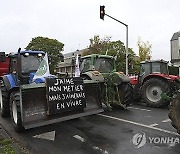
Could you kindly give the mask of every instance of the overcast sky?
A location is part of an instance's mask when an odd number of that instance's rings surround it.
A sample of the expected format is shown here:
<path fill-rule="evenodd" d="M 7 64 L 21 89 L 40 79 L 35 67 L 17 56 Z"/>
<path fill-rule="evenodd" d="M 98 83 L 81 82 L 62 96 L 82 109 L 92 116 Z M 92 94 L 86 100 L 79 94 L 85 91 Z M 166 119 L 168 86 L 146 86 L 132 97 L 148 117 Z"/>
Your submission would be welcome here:
<path fill-rule="evenodd" d="M 106 14 L 110 15 L 129 25 L 129 47 L 133 49 L 138 54 L 137 41 L 139 36 L 144 42 L 149 41 L 152 46 L 152 53 L 153 59 L 161 59 L 170 60 L 170 40 L 174 32 L 180 31 L 180 0 L 0 0 L 0 51 L 10 52 L 15 51 L 20 47 L 25 48 L 33 37 L 41 36 L 56 39 L 65 44 L 64 49 L 65 53 L 74 51 L 78 49 L 85 49 L 89 44 L 89 39 L 96 35 L 100 35 L 101 39 L 105 36 L 111 36 L 113 41 L 120 40 L 124 42 L 126 41 L 126 27 L 106 16 L 104 21 L 100 19 L 99 14 L 100 5 L 105 5 Z"/>

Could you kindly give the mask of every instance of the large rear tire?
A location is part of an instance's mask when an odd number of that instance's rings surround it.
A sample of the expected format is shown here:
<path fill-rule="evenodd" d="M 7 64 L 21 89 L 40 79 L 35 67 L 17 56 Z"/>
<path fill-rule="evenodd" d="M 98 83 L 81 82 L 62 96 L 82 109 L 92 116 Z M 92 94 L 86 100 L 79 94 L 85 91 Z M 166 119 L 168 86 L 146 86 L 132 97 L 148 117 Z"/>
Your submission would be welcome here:
<path fill-rule="evenodd" d="M 172 101 L 170 105 L 169 112 L 170 110 L 169 114 L 169 118 L 170 118 L 172 122 L 171 121 L 172 126 L 176 129 L 179 134 L 180 134 L 180 92 L 177 92 L 176 96 L 175 94 Z"/>
<path fill-rule="evenodd" d="M 134 86 L 133 89 L 133 100 L 136 102 L 140 102 L 142 97 L 141 91 L 141 87 L 140 84 L 138 84 Z"/>
<path fill-rule="evenodd" d="M 170 103 L 166 100 L 163 100 L 163 98 L 161 96 L 162 93 L 166 93 L 169 97 L 171 95 L 170 88 L 170 87 L 167 81 L 157 78 L 152 78 L 148 80 L 143 84 L 142 89 L 142 96 L 146 104 L 151 107 L 159 107 L 166 106 Z"/>
<path fill-rule="evenodd" d="M 130 83 L 125 83 L 127 82 L 120 84 L 118 88 L 119 92 L 120 99 L 122 104 L 126 106 L 126 107 L 132 104 L 133 102 L 133 89 Z"/>
<path fill-rule="evenodd" d="M 10 115 L 9 99 L 9 95 L 7 90 L 6 89 L 2 80 L 0 82 L 1 82 L 0 93 L 0 113 L 1 117 L 9 117 Z"/>
<path fill-rule="evenodd" d="M 21 113 L 20 102 L 20 93 L 18 92 L 13 92 L 12 94 L 11 92 L 10 99 L 10 109 L 11 117 L 14 129 L 15 129 L 15 131 L 19 132 L 24 130 L 23 126 L 22 125 Z"/>

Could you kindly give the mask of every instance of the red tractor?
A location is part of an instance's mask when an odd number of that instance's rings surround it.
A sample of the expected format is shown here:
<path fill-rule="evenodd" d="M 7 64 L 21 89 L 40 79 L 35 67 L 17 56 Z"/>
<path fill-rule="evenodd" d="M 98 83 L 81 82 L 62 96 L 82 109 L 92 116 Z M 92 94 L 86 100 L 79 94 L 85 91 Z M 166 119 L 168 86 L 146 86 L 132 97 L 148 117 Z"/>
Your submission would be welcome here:
<path fill-rule="evenodd" d="M 0 52 L 0 76 L 2 76 L 9 73 L 9 61 L 10 61 L 8 57 L 5 56 L 5 52 Z"/>
<path fill-rule="evenodd" d="M 168 62 L 163 60 L 150 60 L 148 61 L 144 61 L 140 63 L 140 71 L 138 75 L 139 76 L 136 76 L 130 77 L 131 81 L 132 86 L 133 84 L 134 90 L 134 100 L 138 100 L 142 97 L 144 101 L 148 106 L 155 107 L 161 107 L 169 104 L 169 100 L 164 97 L 172 96 L 174 92 L 178 89 L 180 89 L 180 76 L 170 75 L 169 76 L 168 66 Z"/>

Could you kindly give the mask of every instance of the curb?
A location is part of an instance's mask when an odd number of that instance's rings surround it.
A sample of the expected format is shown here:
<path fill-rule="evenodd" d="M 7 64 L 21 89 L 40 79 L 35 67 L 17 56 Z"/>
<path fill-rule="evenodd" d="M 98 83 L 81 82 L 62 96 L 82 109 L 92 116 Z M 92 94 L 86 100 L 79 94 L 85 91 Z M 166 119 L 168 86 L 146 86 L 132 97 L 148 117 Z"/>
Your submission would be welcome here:
<path fill-rule="evenodd" d="M 15 153 L 20 154 L 28 154 L 29 152 L 27 149 L 22 147 L 16 143 L 15 142 L 13 139 L 14 138 L 11 138 L 2 126 L 1 124 L 0 126 L 0 140 L 3 141 L 8 142 L 8 145 L 9 147 L 11 147 L 12 151 L 15 151 Z M 4 145 L 0 143 L 0 150 L 4 148 L 6 146 L 8 146 L 6 145 Z M 0 152 L 1 154 L 1 150 Z"/>

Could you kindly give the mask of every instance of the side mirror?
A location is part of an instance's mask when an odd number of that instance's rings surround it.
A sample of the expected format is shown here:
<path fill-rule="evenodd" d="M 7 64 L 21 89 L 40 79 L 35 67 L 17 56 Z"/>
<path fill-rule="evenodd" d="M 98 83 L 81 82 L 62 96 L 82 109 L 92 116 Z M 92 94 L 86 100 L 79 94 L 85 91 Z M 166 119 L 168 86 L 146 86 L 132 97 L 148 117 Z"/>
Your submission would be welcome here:
<path fill-rule="evenodd" d="M 0 52 L 0 62 L 5 62 L 6 61 L 6 57 L 5 52 Z"/>

